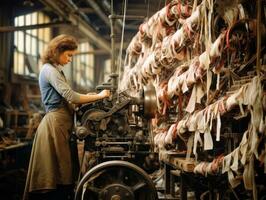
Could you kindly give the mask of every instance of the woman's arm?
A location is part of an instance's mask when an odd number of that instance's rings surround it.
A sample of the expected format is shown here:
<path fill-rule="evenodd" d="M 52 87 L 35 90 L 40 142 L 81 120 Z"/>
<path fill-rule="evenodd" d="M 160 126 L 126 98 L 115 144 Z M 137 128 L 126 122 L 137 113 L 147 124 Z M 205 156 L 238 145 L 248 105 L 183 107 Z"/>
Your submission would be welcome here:
<path fill-rule="evenodd" d="M 81 94 L 80 97 L 80 102 L 78 103 L 84 104 L 82 103 L 87 103 L 102 99 L 110 96 L 110 91 L 108 90 L 104 90 L 99 93 L 97 95 L 96 93 L 94 94 L 89 94 L 91 93 L 85 94 Z"/>
<path fill-rule="evenodd" d="M 76 104 L 80 104 L 87 103 L 102 99 L 110 96 L 110 91 L 108 90 L 104 90 L 102 91 L 98 94 L 89 94 L 91 93 L 85 94 L 81 94 L 74 91 L 72 89 L 65 80 L 58 70 L 53 67 L 51 67 L 46 76 L 49 81 L 50 84 L 55 88 L 57 92 L 69 102 Z"/>

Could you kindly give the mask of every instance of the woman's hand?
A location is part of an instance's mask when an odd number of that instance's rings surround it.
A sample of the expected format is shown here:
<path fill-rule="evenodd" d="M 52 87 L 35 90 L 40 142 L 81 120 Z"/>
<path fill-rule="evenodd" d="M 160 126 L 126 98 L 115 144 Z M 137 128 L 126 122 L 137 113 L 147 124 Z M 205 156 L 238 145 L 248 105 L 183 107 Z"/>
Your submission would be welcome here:
<path fill-rule="evenodd" d="M 106 98 L 110 96 L 111 92 L 110 94 L 110 90 L 102 90 L 99 94 L 102 98 Z"/>
<path fill-rule="evenodd" d="M 80 99 L 79 103 L 81 104 L 85 103 L 89 103 L 95 101 L 109 97 L 111 93 L 110 94 L 110 90 L 104 90 L 99 93 L 97 94 L 88 93 L 84 95 L 82 94 L 80 94 Z"/>

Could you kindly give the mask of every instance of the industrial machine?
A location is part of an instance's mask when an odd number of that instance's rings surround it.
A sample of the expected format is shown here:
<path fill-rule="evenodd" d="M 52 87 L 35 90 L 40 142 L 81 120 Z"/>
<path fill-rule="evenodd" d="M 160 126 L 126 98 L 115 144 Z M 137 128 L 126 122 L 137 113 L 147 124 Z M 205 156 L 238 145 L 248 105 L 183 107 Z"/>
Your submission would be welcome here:
<path fill-rule="evenodd" d="M 85 151 L 90 154 L 90 159 L 87 165 L 87 171 L 79 183 L 76 192 L 75 199 L 132 199 L 157 199 L 157 195 L 155 187 L 151 179 L 148 174 L 154 172 L 159 166 L 158 155 L 153 150 L 153 139 L 150 129 L 150 118 L 155 116 L 157 104 L 155 90 L 152 86 L 147 86 L 139 93 L 138 97 L 132 97 L 125 92 L 114 93 L 112 98 L 98 101 L 81 107 L 76 111 L 75 118 L 75 133 L 78 138 L 85 140 Z M 103 85 L 97 88 L 106 88 L 113 89 L 111 85 Z"/>

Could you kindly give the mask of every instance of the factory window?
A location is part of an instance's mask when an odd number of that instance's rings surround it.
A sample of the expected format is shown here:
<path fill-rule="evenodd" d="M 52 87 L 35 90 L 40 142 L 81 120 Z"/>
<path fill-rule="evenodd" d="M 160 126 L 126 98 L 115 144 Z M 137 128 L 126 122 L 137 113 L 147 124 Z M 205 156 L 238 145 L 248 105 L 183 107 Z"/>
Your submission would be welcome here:
<path fill-rule="evenodd" d="M 43 28 L 39 29 L 35 29 L 19 31 L 15 31 L 14 36 L 14 44 L 15 48 L 14 53 L 14 73 L 16 74 L 29 76 L 36 77 L 39 72 L 41 65 L 40 55 L 41 55 L 50 39 L 50 28 Z M 15 18 L 15 26 L 26 26 L 40 24 L 48 23 L 50 21 L 48 16 L 40 12 L 35 12 L 30 14 L 19 16 Z"/>
<path fill-rule="evenodd" d="M 91 44 L 87 42 L 85 43 L 81 43 L 79 46 L 78 52 L 80 52 L 75 56 L 74 60 L 73 71 L 74 77 L 73 77 L 75 85 L 80 86 L 84 88 L 91 87 L 93 86 L 94 76 L 94 54 L 91 53 L 92 50 L 93 52 L 93 48 Z"/>
<path fill-rule="evenodd" d="M 104 65 L 104 82 L 106 82 L 110 79 L 111 69 L 111 59 L 107 59 L 104 63 L 105 67 Z"/>

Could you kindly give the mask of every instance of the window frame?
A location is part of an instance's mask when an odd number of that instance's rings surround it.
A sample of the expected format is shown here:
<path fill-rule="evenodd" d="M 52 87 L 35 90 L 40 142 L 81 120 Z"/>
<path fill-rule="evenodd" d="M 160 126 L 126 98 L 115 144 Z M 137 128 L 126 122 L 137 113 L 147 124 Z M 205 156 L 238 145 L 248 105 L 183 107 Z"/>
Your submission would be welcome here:
<path fill-rule="evenodd" d="M 78 52 L 75 56 L 73 62 L 73 84 L 78 88 L 89 88 L 94 87 L 93 82 L 94 84 L 94 71 L 95 59 L 94 54 L 88 53 L 94 50 L 93 45 L 89 42 L 83 42 L 81 43 L 80 43 L 78 48 Z"/>
<path fill-rule="evenodd" d="M 15 31 L 14 34 L 13 62 L 12 75 L 12 80 L 16 81 L 16 80 L 21 78 L 28 79 L 37 79 L 41 66 L 41 55 L 49 41 L 50 41 L 52 32 L 51 28 L 39 28 L 37 29 L 32 29 L 20 31 Z M 14 22 L 15 26 L 36 25 L 50 22 L 50 17 L 44 13 L 39 11 L 22 15 L 18 16 L 14 18 Z M 23 37 L 23 42 L 19 43 L 20 38 L 22 40 Z M 20 60 L 17 58 L 21 57 Z"/>

